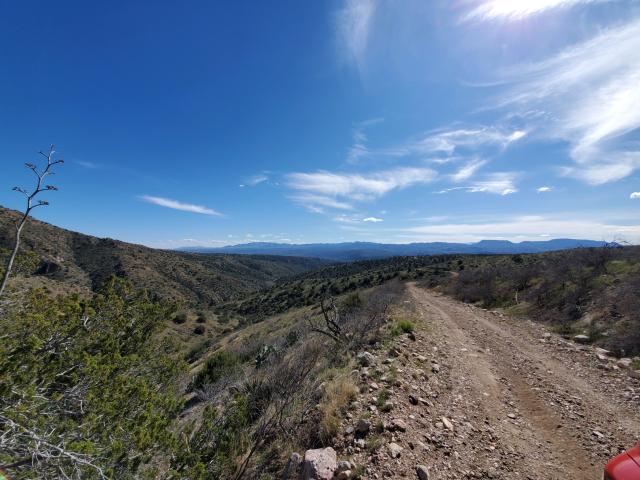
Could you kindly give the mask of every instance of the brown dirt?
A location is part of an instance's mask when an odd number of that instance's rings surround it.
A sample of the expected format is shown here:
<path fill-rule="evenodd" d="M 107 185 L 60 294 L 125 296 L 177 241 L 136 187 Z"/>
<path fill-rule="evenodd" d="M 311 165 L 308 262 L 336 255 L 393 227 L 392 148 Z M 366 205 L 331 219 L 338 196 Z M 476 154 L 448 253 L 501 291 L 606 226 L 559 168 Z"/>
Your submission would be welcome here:
<path fill-rule="evenodd" d="M 602 479 L 602 466 L 610 457 L 640 441 L 640 382 L 608 362 L 597 359 L 592 348 L 575 344 L 547 331 L 542 325 L 464 304 L 409 283 L 405 307 L 412 310 L 419 323 L 414 342 L 404 335 L 389 349 L 375 351 L 377 365 L 360 371 L 364 392 L 345 426 L 345 433 L 337 440 L 339 453 L 365 468 L 364 478 L 416 478 L 416 465 L 427 465 L 434 479 L 490 478 L 503 479 Z M 358 447 L 350 430 L 360 418 L 368 418 L 373 429 L 365 438 L 366 448 Z M 371 407 L 381 390 L 388 390 L 394 408 L 386 413 Z M 391 422 L 399 417 L 407 424 L 406 432 L 392 431 Z M 392 458 L 387 446 L 392 441 L 404 448 L 398 458 Z M 443 416 L 451 422 L 452 430 L 443 425 Z M 410 402 L 409 395 L 420 398 L 416 406 Z M 374 433 L 376 423 L 384 427 L 382 432 Z M 440 371 L 433 372 L 436 363 Z"/>

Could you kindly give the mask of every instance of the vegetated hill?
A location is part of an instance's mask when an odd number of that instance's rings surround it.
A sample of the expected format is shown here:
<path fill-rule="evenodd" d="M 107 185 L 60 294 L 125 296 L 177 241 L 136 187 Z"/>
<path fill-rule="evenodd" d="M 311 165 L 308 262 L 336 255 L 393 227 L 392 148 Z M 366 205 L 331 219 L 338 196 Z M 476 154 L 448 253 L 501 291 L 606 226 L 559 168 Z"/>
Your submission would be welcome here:
<path fill-rule="evenodd" d="M 516 315 L 524 315 L 554 325 L 559 331 L 568 335 L 587 334 L 590 340 L 612 350 L 618 355 L 634 355 L 640 352 L 640 247 L 602 247 L 576 249 L 534 254 L 492 255 L 447 255 L 402 257 L 337 264 L 283 280 L 269 288 L 219 306 L 215 310 L 221 319 L 238 318 L 239 324 L 256 322 L 294 307 L 316 304 L 325 298 L 379 285 L 395 278 L 402 280 L 417 279 L 465 302 L 476 303 L 488 308 L 504 308 Z"/>
<path fill-rule="evenodd" d="M 330 296 L 336 296 L 381 285 L 393 279 L 407 280 L 428 278 L 434 281 L 438 278 L 447 278 L 453 270 L 457 270 L 459 260 L 464 257 L 456 255 L 396 257 L 376 260 L 368 260 L 330 265 L 320 269 L 281 280 L 273 286 L 240 299 L 228 302 L 217 307 L 216 312 L 220 320 L 224 322 L 237 317 L 239 324 L 258 322 L 270 316 L 285 312 L 292 308 L 314 305 Z"/>
<path fill-rule="evenodd" d="M 223 247 L 219 248 L 186 247 L 179 250 L 184 251 L 207 253 L 265 254 L 312 257 L 336 261 L 347 261 L 387 258 L 397 256 L 435 255 L 450 254 L 513 254 L 536 253 L 585 247 L 597 247 L 604 246 L 606 242 L 589 240 L 563 239 L 553 239 L 545 241 L 526 241 L 518 243 L 502 240 L 484 240 L 471 244 L 439 242 L 400 244 L 386 244 L 366 242 L 299 244 L 291 244 L 256 242 Z"/>
<path fill-rule="evenodd" d="M 31 218 L 24 229 L 21 252 L 33 251 L 45 262 L 41 264 L 41 272 L 64 287 L 92 289 L 98 288 L 113 274 L 130 279 L 137 288 L 144 288 L 161 297 L 177 299 L 191 306 L 206 307 L 241 296 L 273 284 L 279 279 L 325 266 L 327 262 L 317 259 L 259 255 L 201 254 L 154 249 L 111 239 L 102 239 L 66 230 Z M 14 225 L 20 213 L 0 207 L 0 248 L 11 248 L 14 238 Z"/>
<path fill-rule="evenodd" d="M 484 257 L 462 257 L 455 262 L 458 272 L 454 275 L 429 279 L 433 285 L 438 285 L 447 293 L 462 301 L 480 304 L 488 308 L 504 308 L 515 314 L 524 315 L 555 325 L 559 332 L 572 336 L 578 334 L 586 335 L 589 342 L 594 342 L 614 351 L 618 355 L 640 355 L 640 254 L 640 246 L 628 247 L 581 249 L 533 255 L 488 256 Z"/>

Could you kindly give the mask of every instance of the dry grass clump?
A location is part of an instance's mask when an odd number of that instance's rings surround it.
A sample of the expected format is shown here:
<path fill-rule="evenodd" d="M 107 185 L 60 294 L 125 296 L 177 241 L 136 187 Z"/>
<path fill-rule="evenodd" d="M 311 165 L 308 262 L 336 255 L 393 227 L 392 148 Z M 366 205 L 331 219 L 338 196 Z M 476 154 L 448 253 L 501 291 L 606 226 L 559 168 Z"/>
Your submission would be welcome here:
<path fill-rule="evenodd" d="M 318 407 L 322 415 L 320 424 L 322 437 L 327 440 L 336 436 L 340 430 L 341 420 L 349 406 L 357 397 L 359 392 L 356 384 L 349 376 L 340 376 L 325 384 L 323 399 Z"/>

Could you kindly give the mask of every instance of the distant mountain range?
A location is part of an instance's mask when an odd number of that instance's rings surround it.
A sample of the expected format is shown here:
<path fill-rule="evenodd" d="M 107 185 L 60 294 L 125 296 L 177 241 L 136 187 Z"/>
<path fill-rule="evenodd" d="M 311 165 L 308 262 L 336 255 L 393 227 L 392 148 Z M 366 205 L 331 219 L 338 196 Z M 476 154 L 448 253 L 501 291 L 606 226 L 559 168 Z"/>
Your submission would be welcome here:
<path fill-rule="evenodd" d="M 537 253 L 585 247 L 599 247 L 607 244 L 601 241 L 570 239 L 552 239 L 544 241 L 525 241 L 517 243 L 504 240 L 483 240 L 476 243 L 452 243 L 442 242 L 399 244 L 388 244 L 363 242 L 302 244 L 293 244 L 257 242 L 215 248 L 199 247 L 183 247 L 178 250 L 189 252 L 210 253 L 256 254 L 307 257 L 336 261 L 347 261 L 386 258 L 396 256 L 413 256 L 447 254 L 510 254 Z"/>

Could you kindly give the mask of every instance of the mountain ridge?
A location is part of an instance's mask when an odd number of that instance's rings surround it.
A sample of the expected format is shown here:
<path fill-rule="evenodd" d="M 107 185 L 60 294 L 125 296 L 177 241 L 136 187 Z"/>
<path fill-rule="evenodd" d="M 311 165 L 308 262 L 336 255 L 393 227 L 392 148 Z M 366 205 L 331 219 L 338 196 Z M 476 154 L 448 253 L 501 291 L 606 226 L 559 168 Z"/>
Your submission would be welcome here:
<path fill-rule="evenodd" d="M 412 256 L 450 254 L 514 254 L 539 253 L 578 248 L 589 248 L 605 246 L 608 242 L 582 239 L 559 238 L 540 241 L 532 241 L 512 242 L 508 240 L 497 240 L 487 239 L 472 243 L 440 242 L 416 242 L 404 244 L 396 244 L 369 242 L 355 242 L 292 244 L 269 242 L 256 242 L 218 247 L 180 247 L 178 251 L 197 253 L 265 254 L 272 255 L 308 257 L 334 261 L 346 261 L 387 258 L 397 256 Z"/>

